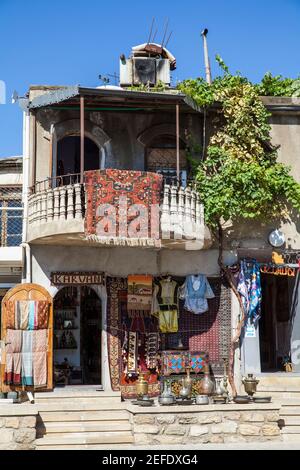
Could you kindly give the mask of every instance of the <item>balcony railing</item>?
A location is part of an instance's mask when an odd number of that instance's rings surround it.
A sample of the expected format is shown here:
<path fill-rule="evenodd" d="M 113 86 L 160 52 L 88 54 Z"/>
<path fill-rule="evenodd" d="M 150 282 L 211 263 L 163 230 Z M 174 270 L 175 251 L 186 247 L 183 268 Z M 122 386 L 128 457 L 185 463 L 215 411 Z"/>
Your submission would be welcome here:
<path fill-rule="evenodd" d="M 39 236 L 39 227 L 48 227 L 47 231 L 41 230 L 43 234 L 51 235 L 51 221 L 54 235 L 60 227 L 60 233 L 68 232 L 67 227 L 73 221 L 73 231 L 84 231 L 84 220 L 86 209 L 86 196 L 85 185 L 79 182 L 79 175 L 67 175 L 36 183 L 29 198 L 28 230 L 34 229 L 35 237 Z M 197 192 L 189 187 L 185 188 L 164 183 L 161 195 L 161 199 L 159 219 L 159 242 L 161 246 L 197 240 L 199 249 L 203 247 L 205 235 L 204 210 Z M 108 238 L 102 237 L 100 241 L 95 236 L 95 241 L 105 244 L 112 244 Z M 81 222 L 80 228 L 76 222 Z M 122 244 L 126 245 L 126 239 Z"/>

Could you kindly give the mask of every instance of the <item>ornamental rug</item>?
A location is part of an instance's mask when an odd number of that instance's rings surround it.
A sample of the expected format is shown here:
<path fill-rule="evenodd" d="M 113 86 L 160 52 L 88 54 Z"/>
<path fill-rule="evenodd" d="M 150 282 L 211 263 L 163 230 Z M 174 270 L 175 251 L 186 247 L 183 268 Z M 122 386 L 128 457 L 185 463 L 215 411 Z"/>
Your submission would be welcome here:
<path fill-rule="evenodd" d="M 107 238 L 114 239 L 119 239 L 132 238 L 137 241 L 140 237 L 144 244 L 147 238 L 159 240 L 159 214 L 158 209 L 161 199 L 162 184 L 163 180 L 162 176 L 156 173 L 124 170 L 107 169 L 105 170 L 93 170 L 85 172 L 85 185 L 87 200 L 87 207 L 85 217 L 85 234 L 88 239 L 101 242 Z M 140 213 L 137 208 L 133 205 L 139 205 L 141 209 Z M 152 212 L 152 222 L 151 219 L 151 208 L 158 208 Z M 98 212 L 101 205 L 104 213 Z M 128 227 L 133 232 L 128 234 Z M 103 205 L 113 206 L 109 209 Z M 120 197 L 122 197 L 122 203 L 120 204 Z"/>
<path fill-rule="evenodd" d="M 142 371 L 149 372 L 148 378 L 149 386 L 149 396 L 158 396 L 160 389 L 156 371 L 148 369 L 147 350 L 148 333 L 158 332 L 157 319 L 153 317 L 139 315 L 133 318 L 128 315 L 127 304 L 127 294 L 128 284 L 126 278 L 111 277 L 107 277 L 107 320 L 108 342 L 108 350 L 110 373 L 112 389 L 116 391 L 121 390 L 123 398 L 131 398 L 135 397 L 135 383 L 138 377 L 137 370 L 135 374 L 130 370 L 130 374 L 126 374 L 126 364 L 124 360 L 124 352 L 123 347 L 126 337 L 131 332 L 137 332 L 138 348 L 137 365 Z"/>
<path fill-rule="evenodd" d="M 179 328 L 178 333 L 162 336 L 168 336 L 165 339 L 165 347 L 172 349 L 177 346 L 180 338 L 184 346 L 192 352 L 203 351 L 209 353 L 209 363 L 214 374 L 223 374 L 224 369 L 223 358 L 229 359 L 231 336 L 231 292 L 230 288 L 226 286 L 220 278 L 209 278 L 209 282 L 216 297 L 208 300 L 209 310 L 199 315 L 184 310 L 183 303 L 180 300 Z"/>

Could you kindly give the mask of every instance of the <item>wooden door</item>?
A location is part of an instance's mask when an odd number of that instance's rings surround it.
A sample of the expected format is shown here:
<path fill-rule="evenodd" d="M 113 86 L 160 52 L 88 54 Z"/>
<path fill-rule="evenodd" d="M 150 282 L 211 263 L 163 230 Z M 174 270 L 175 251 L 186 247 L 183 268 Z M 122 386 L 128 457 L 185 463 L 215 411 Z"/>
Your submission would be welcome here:
<path fill-rule="evenodd" d="M 37 284 L 28 283 L 26 284 L 20 284 L 9 290 L 4 297 L 2 301 L 1 337 L 1 339 L 5 342 L 7 331 L 7 310 L 8 302 L 13 302 L 23 300 L 41 300 L 49 302 L 49 314 L 47 340 L 47 386 L 43 388 L 38 388 L 39 391 L 44 390 L 52 390 L 53 386 L 53 298 L 45 288 Z M 5 353 L 2 361 L 1 368 L 1 389 L 3 392 L 12 391 L 29 390 L 34 391 L 34 387 L 24 386 L 16 386 L 4 384 L 5 366 Z"/>

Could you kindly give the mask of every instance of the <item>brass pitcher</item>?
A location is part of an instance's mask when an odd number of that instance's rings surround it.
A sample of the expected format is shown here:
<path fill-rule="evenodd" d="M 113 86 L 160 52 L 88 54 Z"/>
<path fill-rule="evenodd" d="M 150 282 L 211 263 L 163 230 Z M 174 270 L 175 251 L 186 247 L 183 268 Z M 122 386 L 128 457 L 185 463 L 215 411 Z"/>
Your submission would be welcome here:
<path fill-rule="evenodd" d="M 148 395 L 148 382 L 146 378 L 146 373 L 141 372 L 139 375 L 139 377 L 136 383 L 136 393 L 138 397 Z"/>

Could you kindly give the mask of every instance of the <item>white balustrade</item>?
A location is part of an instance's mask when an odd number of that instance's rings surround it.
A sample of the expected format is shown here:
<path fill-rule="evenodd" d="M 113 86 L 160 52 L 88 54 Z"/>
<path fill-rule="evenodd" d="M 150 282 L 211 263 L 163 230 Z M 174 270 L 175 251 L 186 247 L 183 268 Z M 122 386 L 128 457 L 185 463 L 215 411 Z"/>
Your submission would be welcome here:
<path fill-rule="evenodd" d="M 192 240 L 194 239 L 203 241 L 204 237 L 204 209 L 197 192 L 189 187 L 186 188 L 174 186 L 164 185 L 162 210 L 161 219 L 161 233 L 162 239 L 175 240 L 185 239 L 186 240 Z"/>
<path fill-rule="evenodd" d="M 195 240 L 203 242 L 205 225 L 204 218 L 204 209 L 197 191 L 188 187 L 184 188 L 173 185 L 164 184 L 160 217 L 160 238 L 163 240 Z M 59 221 L 82 220 L 85 211 L 86 199 L 86 193 L 82 184 L 77 183 L 72 185 L 55 187 L 38 191 L 30 196 L 28 201 L 29 209 L 29 224 L 41 224 Z"/>
<path fill-rule="evenodd" d="M 81 220 L 83 217 L 84 208 L 81 196 L 82 190 L 82 185 L 79 184 L 65 186 L 52 188 L 46 190 L 38 191 L 30 196 L 28 200 L 28 214 L 29 224 L 41 224 L 53 221 L 71 220 L 74 219 Z"/>

